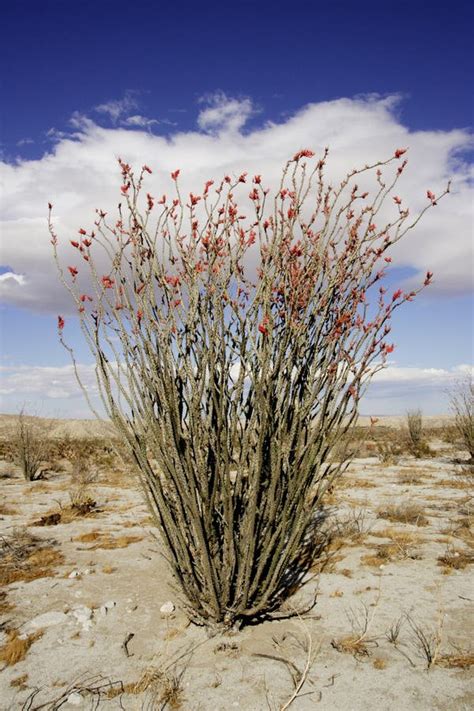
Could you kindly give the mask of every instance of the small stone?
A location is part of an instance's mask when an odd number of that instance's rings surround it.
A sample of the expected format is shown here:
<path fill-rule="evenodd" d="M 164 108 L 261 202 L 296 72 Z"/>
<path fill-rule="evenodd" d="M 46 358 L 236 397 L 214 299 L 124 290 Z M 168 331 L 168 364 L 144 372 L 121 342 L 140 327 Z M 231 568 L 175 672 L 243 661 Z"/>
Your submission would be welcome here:
<path fill-rule="evenodd" d="M 92 617 L 93 613 L 92 609 L 85 606 L 81 606 L 72 610 L 72 614 L 76 619 L 79 624 L 81 624 L 84 631 L 89 631 L 92 627 Z"/>
<path fill-rule="evenodd" d="M 165 616 L 171 615 L 174 611 L 175 610 L 175 606 L 172 601 L 166 601 L 160 608 L 160 612 Z"/>
<path fill-rule="evenodd" d="M 67 698 L 67 703 L 72 705 L 75 706 L 79 706 L 82 704 L 83 698 L 79 693 L 75 692 L 72 692 Z"/>
<path fill-rule="evenodd" d="M 77 577 L 80 575 L 79 571 L 75 570 L 68 575 L 69 580 Z"/>

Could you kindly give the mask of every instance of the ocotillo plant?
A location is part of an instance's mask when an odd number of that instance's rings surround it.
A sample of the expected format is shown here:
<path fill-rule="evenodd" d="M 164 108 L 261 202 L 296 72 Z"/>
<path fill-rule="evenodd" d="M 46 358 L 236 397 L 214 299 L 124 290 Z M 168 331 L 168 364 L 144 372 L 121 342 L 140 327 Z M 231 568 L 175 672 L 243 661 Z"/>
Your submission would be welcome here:
<path fill-rule="evenodd" d="M 169 560 L 193 620 L 214 627 L 236 626 L 274 611 L 301 579 L 311 559 L 314 524 L 324 494 L 345 464 L 330 457 L 332 449 L 354 423 L 361 394 L 376 371 L 382 367 L 395 346 L 387 342 L 392 312 L 419 292 L 397 290 L 388 296 L 381 283 L 390 259 L 386 251 L 417 223 L 393 191 L 406 163 L 399 161 L 406 149 L 398 149 L 390 159 L 351 172 L 335 189 L 324 178 L 327 151 L 311 165 L 314 152 L 302 149 L 287 163 L 275 193 L 266 188 L 260 175 L 225 176 L 218 185 L 208 180 L 199 194 L 181 195 L 177 169 L 171 175 L 175 197 L 157 199 L 143 189 L 149 166 L 136 173 L 122 160 L 121 203 L 115 218 L 98 209 L 92 230 L 81 228 L 71 243 L 75 255 L 65 267 L 60 264 L 57 237 L 50 209 L 49 226 L 59 273 L 76 306 L 84 336 L 95 359 L 98 384 L 106 410 L 129 448 L 151 509 L 160 527 Z M 394 220 L 381 224 L 381 208 L 387 198 L 393 206 Z M 372 176 L 374 190 L 371 196 L 356 185 Z M 75 358 L 64 340 L 65 318 L 58 316 L 59 337 Z M 237 201 L 245 190 L 245 214 Z M 429 191 L 426 210 L 437 202 Z M 424 285 L 430 284 L 432 273 L 427 273 Z"/>

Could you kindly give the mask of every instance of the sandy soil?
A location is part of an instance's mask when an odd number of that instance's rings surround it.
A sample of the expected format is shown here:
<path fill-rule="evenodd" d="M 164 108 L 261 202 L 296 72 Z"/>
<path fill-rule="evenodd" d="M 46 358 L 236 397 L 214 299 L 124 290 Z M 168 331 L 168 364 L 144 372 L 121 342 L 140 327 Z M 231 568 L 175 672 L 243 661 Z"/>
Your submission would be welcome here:
<path fill-rule="evenodd" d="M 472 607 L 474 600 L 472 573 L 472 479 L 463 467 L 453 464 L 453 453 L 438 442 L 436 457 L 421 461 L 406 456 L 395 466 L 382 466 L 376 457 L 356 460 L 328 501 L 336 537 L 323 564 L 289 603 L 288 610 L 316 597 L 312 611 L 300 618 L 262 623 L 230 636 L 209 637 L 204 629 L 189 624 L 182 611 L 142 497 L 132 478 L 113 471 L 92 487 L 99 511 L 48 527 L 36 525 L 44 515 L 69 507 L 70 474 L 66 469 L 44 481 L 25 483 L 11 464 L 1 463 L 0 540 L 21 546 L 20 528 L 39 539 L 31 550 L 43 550 L 44 576 L 29 580 L 16 579 L 1 587 L 0 673 L 0 709 L 181 709 L 197 711 L 316 709 L 343 711 L 469 710 L 474 704 L 472 681 Z M 17 663 L 6 662 L 4 651 L 14 635 L 29 648 Z M 431 668 L 423 648 L 423 637 L 435 658 Z M 396 515 L 411 522 L 391 520 Z"/>

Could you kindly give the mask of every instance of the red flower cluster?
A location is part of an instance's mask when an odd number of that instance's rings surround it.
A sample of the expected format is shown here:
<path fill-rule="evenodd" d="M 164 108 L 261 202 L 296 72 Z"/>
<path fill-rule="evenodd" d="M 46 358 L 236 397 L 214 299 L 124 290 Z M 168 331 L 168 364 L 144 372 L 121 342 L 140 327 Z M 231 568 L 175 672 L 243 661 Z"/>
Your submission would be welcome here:
<path fill-rule="evenodd" d="M 102 282 L 103 287 L 107 289 L 111 288 L 114 286 L 115 282 L 111 277 L 104 275 L 101 280 Z"/>
<path fill-rule="evenodd" d="M 293 158 L 293 161 L 297 161 L 301 159 L 303 157 L 307 157 L 309 158 L 314 156 L 315 154 L 312 150 L 308 149 L 303 149 L 295 154 Z"/>

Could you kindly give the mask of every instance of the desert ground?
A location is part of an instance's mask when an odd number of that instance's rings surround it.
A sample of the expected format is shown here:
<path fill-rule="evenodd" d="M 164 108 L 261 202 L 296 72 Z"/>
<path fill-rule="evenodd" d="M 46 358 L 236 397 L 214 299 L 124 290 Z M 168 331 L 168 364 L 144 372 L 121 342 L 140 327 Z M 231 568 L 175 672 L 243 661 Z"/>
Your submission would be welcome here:
<path fill-rule="evenodd" d="M 178 709 L 198 711 L 314 709 L 342 711 L 469 710 L 474 704 L 472 678 L 473 648 L 473 475 L 447 418 L 425 419 L 426 450 L 416 458 L 405 445 L 403 418 L 380 419 L 374 427 L 362 419 L 352 445 L 355 458 L 325 501 L 327 546 L 301 588 L 284 606 L 282 619 L 249 626 L 232 635 L 211 636 L 187 619 L 161 551 L 161 543 L 130 468 L 111 448 L 112 429 L 91 421 L 60 421 L 48 424 L 49 456 L 40 480 L 27 482 L 12 460 L 11 440 L 15 418 L 2 415 L 0 423 L 0 709 Z"/>

